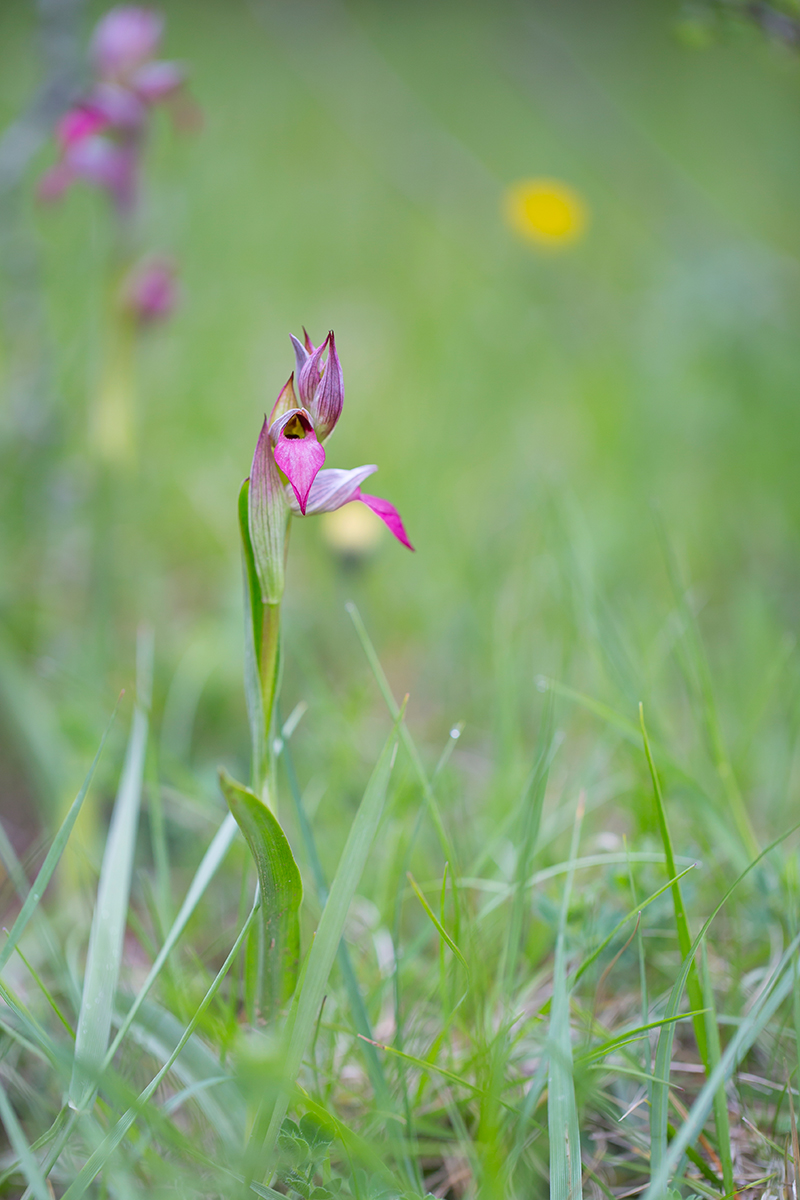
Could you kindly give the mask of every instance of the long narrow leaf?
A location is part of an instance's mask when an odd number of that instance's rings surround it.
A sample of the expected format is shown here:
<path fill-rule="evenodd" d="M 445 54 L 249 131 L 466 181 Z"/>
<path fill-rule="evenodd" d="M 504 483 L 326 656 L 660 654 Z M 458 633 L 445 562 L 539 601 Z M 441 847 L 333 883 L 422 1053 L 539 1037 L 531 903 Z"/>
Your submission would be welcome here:
<path fill-rule="evenodd" d="M 138 643 L 137 698 L 126 756 L 103 859 L 91 932 L 77 1031 L 74 1063 L 69 1092 L 69 1104 L 80 1110 L 90 1105 L 108 1045 L 114 1000 L 121 962 L 142 788 L 148 730 L 148 716 L 153 652 L 152 635 L 142 632 Z"/>
<path fill-rule="evenodd" d="M 207 850 L 192 881 L 183 903 L 165 941 L 136 997 L 122 1022 L 103 1062 L 103 1071 L 109 1065 L 155 981 L 224 858 L 236 834 L 237 825 L 230 812 L 225 818 Z"/>
<path fill-rule="evenodd" d="M 221 770 L 220 785 L 231 812 L 246 839 L 257 868 L 262 900 L 262 957 L 259 1005 L 263 1018 L 271 1022 L 294 993 L 298 975 L 300 946 L 299 911 L 303 895 L 302 880 L 289 843 L 275 815 L 259 797 Z"/>

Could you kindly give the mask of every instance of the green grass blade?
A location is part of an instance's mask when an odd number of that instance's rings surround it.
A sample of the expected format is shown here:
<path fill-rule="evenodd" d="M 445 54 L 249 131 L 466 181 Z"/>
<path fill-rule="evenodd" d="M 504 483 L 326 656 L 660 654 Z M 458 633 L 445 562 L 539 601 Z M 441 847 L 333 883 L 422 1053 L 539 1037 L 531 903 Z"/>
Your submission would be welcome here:
<path fill-rule="evenodd" d="M 482 1096 L 488 1095 L 486 1089 L 439 1065 L 434 1061 L 410 1054 L 395 1047 L 381 1042 L 373 1042 L 376 1047 L 408 1064 L 413 1066 L 426 1073 L 433 1073 L 439 1075 L 456 1085 L 474 1094 Z M 500 1101 L 510 1111 L 515 1111 L 514 1106 Z"/>
<path fill-rule="evenodd" d="M 220 970 L 205 995 L 201 1003 L 169 1058 L 136 1100 L 135 1104 L 124 1113 L 90 1157 L 63 1195 L 62 1200 L 79 1200 L 104 1166 L 143 1111 L 148 1101 L 173 1066 L 194 1032 L 234 961 L 250 930 L 261 900 L 257 896 L 250 914 Z"/>
<path fill-rule="evenodd" d="M 356 1030 L 365 1036 L 364 1047 L 368 1073 L 379 1104 L 384 1110 L 391 1109 L 392 1103 L 382 1066 L 372 1043 L 373 1032 L 366 1006 L 362 997 L 346 941 L 341 938 L 338 953 L 339 962 Z M 328 885 L 319 856 L 313 831 L 304 806 L 289 744 L 285 725 L 282 732 L 282 743 L 281 752 L 297 819 L 320 904 L 324 907 L 328 894 Z"/>
<path fill-rule="evenodd" d="M 671 889 L 678 944 L 682 958 L 687 958 L 691 945 L 691 936 L 679 882 L 676 878 L 677 872 L 661 784 L 652 754 L 644 718 L 643 706 L 640 702 L 639 709 L 640 723 L 644 749 L 652 781 L 659 828 L 665 855 L 668 875 L 675 879 Z M 692 958 L 687 979 L 687 990 L 691 1006 L 698 1014 L 703 1008 L 703 993 L 696 965 Z M 709 1067 L 709 1054 L 704 1016 L 696 1016 L 692 1022 L 700 1058 L 708 1073 Z"/>
<path fill-rule="evenodd" d="M 255 793 L 239 784 L 224 772 L 220 770 L 220 785 L 231 812 L 245 837 L 256 864 L 262 899 L 262 944 L 259 1003 L 262 1017 L 269 1022 L 275 1019 L 283 1005 L 291 998 L 296 986 L 299 968 L 300 946 L 299 910 L 303 895 L 302 880 L 289 843 L 275 815 Z"/>
<path fill-rule="evenodd" d="M 722 1173 L 725 1194 L 731 1194 L 734 1190 L 734 1183 L 730 1135 L 730 1127 L 726 1092 L 724 1084 L 714 1093 L 714 1111 L 718 1150 Z M 719 1065 L 722 1053 L 708 960 L 706 939 L 701 943 L 702 983 L 706 1016 L 706 1024 L 710 1066 L 713 1072 Z"/>
<path fill-rule="evenodd" d="M 794 958 L 800 945 L 799 933 L 788 946 L 752 1008 L 740 1024 L 716 1067 L 712 1070 L 681 1128 L 671 1143 L 667 1152 L 652 1171 L 651 1182 L 642 1200 L 656 1200 L 666 1188 L 670 1172 L 676 1168 L 687 1148 L 696 1141 L 714 1104 L 714 1097 L 752 1046 L 763 1029 L 792 991 Z"/>
<path fill-rule="evenodd" d="M 651 1172 L 653 1177 L 665 1178 L 669 1171 L 664 1165 L 668 1160 L 667 1145 L 669 1074 L 675 1025 L 671 1022 L 663 1026 L 659 1036 L 651 1095 L 650 1128 L 650 1142 Z M 668 1019 L 677 1014 L 683 992 L 696 952 L 713 921 L 744 879 L 767 855 L 800 827 L 800 821 L 787 830 L 765 848 L 740 874 L 727 891 L 706 921 L 692 944 L 670 993 L 665 1014 Z M 649 1196 L 649 1200 L 655 1200 L 655 1196 Z"/>
<path fill-rule="evenodd" d="M 681 614 L 684 633 L 682 641 L 685 652 L 684 672 L 688 681 L 698 691 L 710 751 L 725 795 L 726 805 L 746 853 L 753 857 L 759 853 L 759 845 L 727 749 L 715 698 L 710 668 L 695 614 L 687 599 L 687 588 L 683 579 L 675 551 L 662 518 L 656 513 L 656 522 L 669 577 L 678 608 Z"/>
<path fill-rule="evenodd" d="M 384 806 L 406 704 L 403 704 L 366 788 L 361 803 L 353 821 L 306 964 L 287 1027 L 288 1039 L 284 1063 L 284 1076 L 290 1088 L 294 1086 L 319 1013 L 350 905 L 360 880 L 376 834 Z M 257 1161 L 266 1165 L 251 1172 L 252 1177 L 262 1177 L 270 1160 L 289 1101 L 289 1095 L 284 1091 L 274 1105 L 262 1147 L 252 1143 L 250 1149 Z"/>
<path fill-rule="evenodd" d="M 439 934 L 440 938 L 450 949 L 469 975 L 468 964 L 461 951 L 440 920 L 435 914 L 425 898 L 423 893 L 410 872 L 406 872 L 408 881 L 427 915 Z"/>
<path fill-rule="evenodd" d="M 81 809 L 116 713 L 115 708 L 82 786 L 66 815 L 49 849 L 44 861 L 0 952 L 0 971 L 4 967 L 17 946 L 24 931 L 39 903 L 59 862 Z"/>
<path fill-rule="evenodd" d="M 108 1045 L 114 1001 L 121 962 L 142 789 L 148 731 L 148 715 L 152 670 L 153 645 L 151 633 L 142 632 L 139 637 L 137 657 L 137 697 L 126 755 L 103 858 L 91 931 L 77 1031 L 73 1071 L 68 1095 L 70 1104 L 81 1111 L 91 1103 Z"/>
<path fill-rule="evenodd" d="M 548 1127 L 550 1147 L 550 1200 L 582 1200 L 582 1177 L 580 1135 L 574 1084 L 570 1021 L 569 992 L 566 971 L 566 929 L 574 870 L 568 873 L 563 896 L 555 953 L 553 993 L 548 1040 L 549 1048 L 548 1092 Z M 574 863 L 577 853 L 584 802 L 581 794 L 576 815 L 569 861 Z"/>
<path fill-rule="evenodd" d="M 551 764 L 560 743 L 553 738 L 553 708 L 552 693 L 548 693 L 545 699 L 545 706 L 539 738 L 540 744 L 535 763 L 526 781 L 519 804 L 520 819 L 519 851 L 516 864 L 516 878 L 507 940 L 505 950 L 505 964 L 502 972 L 505 982 L 506 991 L 513 985 L 522 942 L 525 913 L 528 907 L 527 884 L 538 841 L 545 795 Z"/>
<path fill-rule="evenodd" d="M 104 1060 L 102 1070 L 108 1067 L 155 981 L 184 930 L 190 918 L 227 853 L 236 834 L 237 826 L 233 816 L 228 813 L 207 850 L 192 881 L 180 910 L 171 927 L 168 935 L 134 1001 L 122 1022 Z"/>
<path fill-rule="evenodd" d="M 5 1128 L 10 1143 L 19 1161 L 33 1196 L 38 1200 L 53 1200 L 38 1162 L 29 1145 L 11 1104 L 4 1089 L 0 1083 L 0 1118 Z"/>
<path fill-rule="evenodd" d="M 675 1023 L 692 1018 L 697 1014 L 690 1012 L 683 1012 L 669 1017 L 665 1017 L 641 1024 L 611 1038 L 579 1055 L 576 1060 L 581 1065 L 592 1063 L 602 1059 L 633 1041 L 638 1041 L 647 1033 L 653 1030 L 662 1028 L 669 1022 Z"/>
<path fill-rule="evenodd" d="M 639 915 L 646 908 L 677 882 L 694 869 L 694 865 L 686 868 L 674 879 L 670 880 L 631 910 L 621 919 L 607 936 L 573 972 L 570 979 L 573 987 L 583 975 L 598 958 L 605 948 L 610 944 L 626 923 Z"/>

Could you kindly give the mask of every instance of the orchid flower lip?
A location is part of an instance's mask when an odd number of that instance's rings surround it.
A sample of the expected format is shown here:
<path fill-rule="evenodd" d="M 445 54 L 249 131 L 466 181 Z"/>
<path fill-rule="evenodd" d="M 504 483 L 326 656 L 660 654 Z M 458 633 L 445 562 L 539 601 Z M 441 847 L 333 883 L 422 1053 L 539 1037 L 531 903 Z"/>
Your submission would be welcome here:
<path fill-rule="evenodd" d="M 310 489 L 325 460 L 325 452 L 317 438 L 311 416 L 305 409 L 297 408 L 285 413 L 270 425 L 269 432 L 275 463 L 291 484 L 301 513 L 305 514 Z"/>

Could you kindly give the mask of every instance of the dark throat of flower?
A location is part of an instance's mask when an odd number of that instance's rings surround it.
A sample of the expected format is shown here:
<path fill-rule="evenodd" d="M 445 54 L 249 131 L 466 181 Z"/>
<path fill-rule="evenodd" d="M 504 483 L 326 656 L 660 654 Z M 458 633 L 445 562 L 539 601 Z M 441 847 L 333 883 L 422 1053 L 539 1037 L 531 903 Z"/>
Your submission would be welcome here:
<path fill-rule="evenodd" d="M 308 431 L 302 418 L 298 414 L 294 414 L 283 428 L 283 436 L 289 439 L 304 439 Z"/>

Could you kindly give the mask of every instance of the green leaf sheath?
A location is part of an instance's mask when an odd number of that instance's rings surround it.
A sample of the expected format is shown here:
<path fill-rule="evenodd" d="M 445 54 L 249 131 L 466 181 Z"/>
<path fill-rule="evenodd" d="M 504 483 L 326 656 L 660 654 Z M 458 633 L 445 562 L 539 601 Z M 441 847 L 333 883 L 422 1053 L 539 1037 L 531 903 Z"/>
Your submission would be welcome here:
<path fill-rule="evenodd" d="M 248 508 L 249 480 L 245 480 L 239 494 L 238 513 L 243 555 L 245 610 L 245 687 L 252 742 L 252 782 L 255 789 L 262 792 L 271 772 L 270 734 L 278 683 L 280 604 L 264 604 L 258 577 L 249 526 Z"/>
<path fill-rule="evenodd" d="M 292 996 L 297 982 L 300 949 L 299 910 L 303 893 L 301 877 L 290 846 L 277 819 L 267 806 L 256 794 L 220 771 L 220 785 L 231 812 L 245 837 L 256 864 L 261 892 L 261 910 L 263 926 L 264 965 L 261 973 L 260 1004 L 262 1016 L 269 1022 Z"/>

